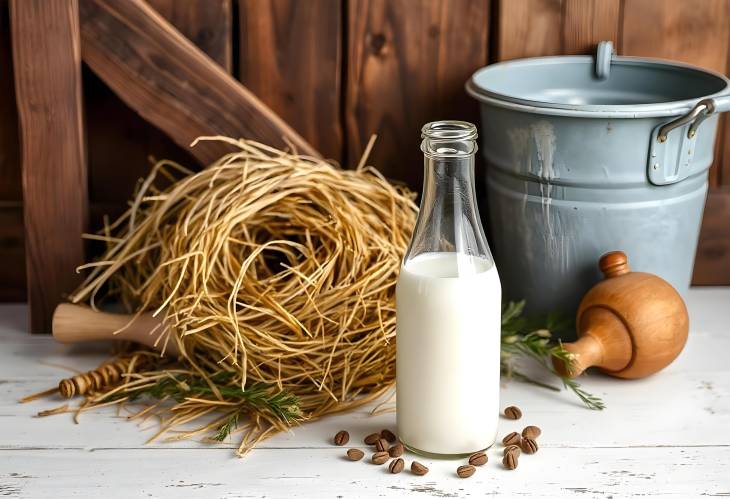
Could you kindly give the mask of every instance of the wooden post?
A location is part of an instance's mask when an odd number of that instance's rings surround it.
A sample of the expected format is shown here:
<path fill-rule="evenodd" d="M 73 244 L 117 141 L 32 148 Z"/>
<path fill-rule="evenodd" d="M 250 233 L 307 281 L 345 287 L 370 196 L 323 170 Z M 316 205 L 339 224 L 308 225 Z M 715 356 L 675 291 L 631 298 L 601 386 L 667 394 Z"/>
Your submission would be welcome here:
<path fill-rule="evenodd" d="M 82 103 L 80 38 L 77 0 L 12 0 L 10 5 L 15 84 L 21 135 L 21 143 L 26 259 L 31 332 L 50 332 L 52 311 L 64 293 L 72 290 L 79 281 L 74 268 L 85 260 L 81 235 L 85 228 L 87 216 L 87 178 Z"/>

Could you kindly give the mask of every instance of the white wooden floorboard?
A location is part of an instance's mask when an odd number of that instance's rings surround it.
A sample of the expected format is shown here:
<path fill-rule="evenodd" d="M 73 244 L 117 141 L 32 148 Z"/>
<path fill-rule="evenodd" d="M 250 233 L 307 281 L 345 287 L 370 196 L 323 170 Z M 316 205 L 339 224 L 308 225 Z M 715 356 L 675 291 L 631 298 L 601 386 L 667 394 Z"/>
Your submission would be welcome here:
<path fill-rule="evenodd" d="M 371 417 L 366 409 L 313 422 L 264 443 L 243 460 L 233 457 L 234 442 L 218 445 L 195 442 L 143 444 L 155 429 L 144 430 L 109 408 L 84 414 L 78 426 L 66 415 L 35 419 L 36 412 L 63 403 L 59 398 L 18 405 L 18 398 L 50 386 L 69 373 L 60 366 L 90 369 L 106 358 L 107 346 L 102 344 L 80 347 L 55 344 L 50 338 L 25 334 L 25 306 L 0 305 L 0 496 L 15 497 L 474 497 L 499 494 L 508 497 L 627 497 L 640 496 L 681 497 L 730 496 L 730 361 L 730 288 L 692 289 L 686 298 L 692 322 L 689 343 L 680 358 L 662 374 L 638 381 L 618 381 L 595 374 L 581 379 L 587 389 L 602 396 L 609 408 L 603 412 L 587 411 L 568 392 L 557 394 L 519 383 L 506 383 L 502 391 L 502 405 L 519 404 L 526 416 L 519 422 L 501 420 L 500 435 L 533 423 L 543 428 L 540 451 L 534 456 L 523 456 L 516 472 L 501 470 L 496 449 L 490 452 L 491 462 L 470 479 L 461 480 L 452 475 L 459 462 L 424 460 L 433 470 L 425 477 L 387 475 L 382 467 L 343 460 L 344 449 L 330 445 L 331 436 L 339 429 L 350 429 L 355 447 L 366 433 L 394 425 L 394 413 Z"/>
<path fill-rule="evenodd" d="M 406 471 L 398 475 L 390 475 L 384 466 L 376 466 L 364 461 L 352 462 L 343 459 L 343 449 L 258 449 L 242 460 L 217 450 L 163 449 L 135 450 L 17 450 L 0 451 L 0 494 L 9 497 L 55 498 L 64 497 L 130 498 L 135 497 L 180 498 L 274 498 L 445 497 L 481 497 L 499 495 L 506 497 L 602 498 L 652 496 L 684 499 L 697 497 L 730 495 L 730 447 L 702 447 L 698 448 L 570 449 L 542 449 L 535 455 L 521 457 L 516 471 L 504 470 L 492 451 L 491 460 L 470 479 L 458 479 L 454 473 L 459 462 L 419 459 L 431 469 L 427 476 L 417 477 Z"/>

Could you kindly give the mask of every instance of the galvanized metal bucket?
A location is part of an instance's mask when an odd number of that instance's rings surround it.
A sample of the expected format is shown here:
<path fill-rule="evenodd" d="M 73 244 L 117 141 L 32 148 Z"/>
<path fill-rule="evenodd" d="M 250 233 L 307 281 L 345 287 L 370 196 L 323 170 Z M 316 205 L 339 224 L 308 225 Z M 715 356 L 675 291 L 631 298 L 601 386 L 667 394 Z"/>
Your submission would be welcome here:
<path fill-rule="evenodd" d="M 684 293 L 689 287 L 708 183 L 708 170 L 711 165 L 718 113 L 730 110 L 730 81 L 722 75 L 681 63 L 641 58 L 614 56 L 610 42 L 601 42 L 596 56 L 567 56 L 524 59 L 495 64 L 478 70 L 466 84 L 467 92 L 481 103 L 481 149 L 487 164 L 488 227 L 506 298 L 525 299 L 532 314 L 558 310 L 573 314 L 582 295 L 600 278 L 596 263 L 602 254 L 615 248 L 628 253 L 632 269 L 658 274 Z"/>

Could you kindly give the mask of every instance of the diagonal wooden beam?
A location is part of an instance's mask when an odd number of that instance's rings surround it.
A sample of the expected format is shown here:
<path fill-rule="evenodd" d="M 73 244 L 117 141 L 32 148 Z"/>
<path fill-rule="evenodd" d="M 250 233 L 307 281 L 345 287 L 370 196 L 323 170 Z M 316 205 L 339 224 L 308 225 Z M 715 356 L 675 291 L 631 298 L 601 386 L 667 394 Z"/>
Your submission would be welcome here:
<path fill-rule="evenodd" d="M 15 86 L 21 135 L 26 260 L 31 332 L 50 332 L 52 312 L 64 292 L 71 292 L 79 280 L 73 269 L 84 261 L 82 237 L 87 218 L 87 178 L 82 105 L 80 41 L 77 0 L 12 0 L 10 4 Z"/>
<path fill-rule="evenodd" d="M 290 144 L 303 154 L 318 155 L 317 151 L 263 103 L 181 34 L 143 0 L 80 0 L 80 15 L 83 59 L 97 75 L 109 85 L 126 104 L 164 132 L 180 145 L 186 148 L 197 136 L 217 134 L 255 139 L 280 148 Z M 230 150 L 225 145 L 211 142 L 200 144 L 190 151 L 206 165 Z"/>

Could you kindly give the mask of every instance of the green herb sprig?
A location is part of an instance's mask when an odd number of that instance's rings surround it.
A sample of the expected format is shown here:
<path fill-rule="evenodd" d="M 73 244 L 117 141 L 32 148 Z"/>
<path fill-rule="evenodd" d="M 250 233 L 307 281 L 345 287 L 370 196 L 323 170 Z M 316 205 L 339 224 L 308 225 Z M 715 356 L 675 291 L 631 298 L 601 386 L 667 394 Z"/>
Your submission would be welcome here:
<path fill-rule="evenodd" d="M 233 373 L 223 371 L 209 377 L 210 383 L 200 376 L 172 374 L 148 386 L 132 387 L 118 395 L 129 397 L 130 402 L 145 396 L 161 400 L 170 399 L 181 402 L 190 397 L 214 399 L 215 393 L 210 384 L 215 386 L 224 400 L 240 404 L 230 417 L 219 429 L 213 439 L 222 441 L 238 424 L 238 417 L 241 412 L 256 412 L 265 414 L 288 426 L 294 425 L 303 419 L 298 398 L 289 392 L 268 384 L 257 382 L 243 389 L 238 385 L 232 383 Z"/>
<path fill-rule="evenodd" d="M 219 427 L 216 433 L 212 438 L 214 441 L 221 442 L 225 440 L 230 434 L 238 425 L 240 411 L 236 411 Z"/>
<path fill-rule="evenodd" d="M 550 314 L 542 319 L 534 319 L 528 318 L 523 315 L 525 300 L 518 302 L 509 302 L 503 306 L 502 315 L 502 325 L 501 370 L 504 375 L 548 389 L 559 391 L 560 389 L 549 384 L 536 380 L 521 372 L 515 366 L 515 359 L 519 357 L 526 357 L 534 361 L 561 380 L 563 387 L 574 392 L 587 407 L 594 410 L 601 410 L 605 408 L 603 401 L 598 397 L 584 390 L 575 380 L 562 375 L 555 370 L 552 364 L 552 358 L 556 357 L 570 366 L 573 361 L 571 353 L 566 350 L 559 341 L 555 342 L 552 338 L 553 332 L 567 330 L 572 327 L 571 321 L 557 314 Z"/>

